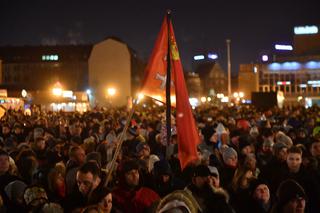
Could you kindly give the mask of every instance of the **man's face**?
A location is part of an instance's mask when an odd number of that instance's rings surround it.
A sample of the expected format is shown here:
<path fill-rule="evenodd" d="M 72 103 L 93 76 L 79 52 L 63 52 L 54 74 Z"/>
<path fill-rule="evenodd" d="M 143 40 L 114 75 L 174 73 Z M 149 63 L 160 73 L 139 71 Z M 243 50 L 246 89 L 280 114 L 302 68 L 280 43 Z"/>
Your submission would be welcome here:
<path fill-rule="evenodd" d="M 125 174 L 125 180 L 128 186 L 133 187 L 138 186 L 139 184 L 139 171 L 137 169 L 133 169 L 131 170 L 126 173 Z"/>
<path fill-rule="evenodd" d="M 2 133 L 5 134 L 5 135 L 10 133 L 10 128 L 6 127 L 8 126 L 3 126 L 2 129 Z"/>
<path fill-rule="evenodd" d="M 98 177 L 94 177 L 92 173 L 91 172 L 85 173 L 81 173 L 83 172 L 78 171 L 76 177 L 78 188 L 82 195 L 86 196 L 96 188 L 99 184 Z"/>
<path fill-rule="evenodd" d="M 263 202 L 261 203 L 267 203 L 269 201 L 270 197 L 270 192 L 268 186 L 264 184 L 260 184 L 255 190 L 253 196 L 256 200 L 261 201 Z"/>
<path fill-rule="evenodd" d="M 284 206 L 284 212 L 289 212 L 300 213 L 304 213 L 305 211 L 305 204 L 306 202 L 304 198 L 295 198 L 291 200 Z"/>
<path fill-rule="evenodd" d="M 0 158 L 0 174 L 2 174 L 6 173 L 9 169 L 9 157 L 5 155 L 1 155 Z"/>
<path fill-rule="evenodd" d="M 44 150 L 46 146 L 46 144 L 45 140 L 38 140 L 36 143 L 37 148 L 40 150 Z"/>
<path fill-rule="evenodd" d="M 142 150 L 139 152 L 139 156 L 143 157 L 143 158 L 151 156 L 150 155 L 150 147 L 148 145 L 144 145 Z"/>
<path fill-rule="evenodd" d="M 297 153 L 289 153 L 287 157 L 287 164 L 290 171 L 290 172 L 294 172 L 295 173 L 299 171 L 302 161 L 302 157 L 301 154 Z"/>
<path fill-rule="evenodd" d="M 80 123 L 77 123 L 73 125 L 70 129 L 72 135 L 76 136 L 80 136 L 82 131 L 82 128 Z"/>
<path fill-rule="evenodd" d="M 75 156 L 76 160 L 80 165 L 84 163 L 85 161 L 85 156 L 86 158 L 85 151 L 81 148 L 77 150 Z"/>
<path fill-rule="evenodd" d="M 311 153 L 313 157 L 320 157 L 320 142 L 316 142 L 312 144 L 310 150 Z"/>

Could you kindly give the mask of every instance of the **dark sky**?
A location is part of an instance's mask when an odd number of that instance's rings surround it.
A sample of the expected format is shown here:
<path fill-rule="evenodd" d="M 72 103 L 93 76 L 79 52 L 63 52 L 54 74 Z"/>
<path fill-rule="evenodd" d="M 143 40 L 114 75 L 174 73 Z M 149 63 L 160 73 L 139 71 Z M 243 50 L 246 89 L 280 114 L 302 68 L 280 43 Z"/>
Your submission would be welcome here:
<path fill-rule="evenodd" d="M 254 1 L 242 0 L 195 0 L 191 1 L 163 0 L 139 0 L 121 1 L 99 0 L 0 0 L 0 45 L 79 44 L 85 44 L 98 42 L 109 36 L 116 36 L 124 41 L 137 52 L 139 56 L 145 59 L 149 57 L 166 10 L 171 8 L 175 33 L 183 65 L 190 70 L 193 55 L 198 52 L 205 51 L 217 52 L 220 57 L 219 61 L 222 66 L 226 68 L 226 39 L 231 38 L 231 44 L 232 72 L 237 72 L 239 63 L 247 63 L 254 62 L 261 51 L 271 49 L 275 42 L 291 42 L 293 34 L 293 26 L 300 25 L 320 25 L 320 11 L 316 0 L 258 0 Z"/>

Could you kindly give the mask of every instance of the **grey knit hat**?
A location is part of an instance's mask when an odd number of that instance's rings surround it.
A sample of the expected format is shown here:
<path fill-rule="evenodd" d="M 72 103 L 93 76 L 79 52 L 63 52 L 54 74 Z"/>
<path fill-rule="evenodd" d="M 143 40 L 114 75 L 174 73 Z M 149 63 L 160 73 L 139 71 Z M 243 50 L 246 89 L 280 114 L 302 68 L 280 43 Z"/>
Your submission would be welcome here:
<path fill-rule="evenodd" d="M 225 149 L 222 154 L 223 160 L 225 162 L 232 157 L 235 156 L 237 157 L 238 156 L 236 151 L 231 147 L 229 147 Z"/>

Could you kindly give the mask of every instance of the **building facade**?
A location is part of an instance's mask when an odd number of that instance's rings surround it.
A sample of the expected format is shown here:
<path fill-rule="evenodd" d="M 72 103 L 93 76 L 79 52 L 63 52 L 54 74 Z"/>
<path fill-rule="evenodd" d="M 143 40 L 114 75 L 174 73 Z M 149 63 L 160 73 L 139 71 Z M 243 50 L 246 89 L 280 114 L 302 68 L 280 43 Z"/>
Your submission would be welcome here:
<path fill-rule="evenodd" d="M 306 34 L 298 34 L 294 35 L 292 50 L 286 51 L 281 50 L 273 53 L 272 60 L 254 64 L 246 64 L 240 65 L 238 80 L 239 80 L 239 89 L 248 91 L 249 93 L 258 91 L 263 92 L 268 92 L 272 91 L 276 92 L 280 91 L 283 93 L 285 100 L 285 104 L 290 105 L 295 105 L 302 101 L 303 102 L 310 106 L 315 103 L 319 103 L 320 97 L 320 34 L 318 33 Z"/>
<path fill-rule="evenodd" d="M 111 102 L 116 105 L 126 105 L 129 97 L 134 95 L 143 77 L 144 63 L 136 57 L 136 53 L 123 42 L 115 38 L 108 38 L 94 45 L 89 45 L 47 46 L 29 46 L 9 47 L 11 46 L 0 47 L 0 58 L 2 61 L 0 68 L 0 87 L 12 91 L 17 91 L 20 93 L 24 89 L 33 94 L 43 94 L 47 91 L 51 91 L 54 85 L 59 82 L 63 90 L 72 91 L 88 91 L 88 97 L 93 105 L 99 103 L 104 104 L 108 101 L 107 90 L 108 87 L 114 87 L 117 91 Z M 42 99 L 38 97 L 32 97 L 38 104 Z M 47 101 L 47 98 L 42 100 Z"/>

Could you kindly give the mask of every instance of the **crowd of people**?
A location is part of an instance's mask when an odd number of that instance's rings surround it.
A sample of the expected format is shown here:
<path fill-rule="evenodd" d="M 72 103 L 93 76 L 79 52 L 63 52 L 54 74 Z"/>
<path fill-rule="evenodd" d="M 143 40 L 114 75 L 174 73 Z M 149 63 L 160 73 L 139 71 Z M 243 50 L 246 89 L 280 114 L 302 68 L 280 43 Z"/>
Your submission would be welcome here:
<path fill-rule="evenodd" d="M 132 213 L 157 212 L 161 213 L 178 212 L 202 213 L 211 212 L 249 213 L 288 212 L 320 212 L 320 108 L 316 106 L 310 108 L 296 107 L 279 109 L 259 110 L 251 106 L 220 107 L 202 106 L 194 109 L 194 115 L 202 143 L 197 147 L 198 158 L 182 170 L 178 158 L 178 144 L 183 143 L 175 133 L 174 119 L 170 144 L 166 140 L 164 107 L 152 106 L 137 106 L 131 120 L 128 118 L 129 112 L 126 108 L 96 108 L 86 113 L 48 112 L 33 110 L 31 115 L 26 115 L 21 111 L 8 110 L 0 120 L 0 212 L 91 212 L 117 212 Z M 124 133 L 123 143 L 114 163 L 112 161 L 122 133 Z M 126 122 L 129 122 L 129 128 L 124 132 Z"/>

